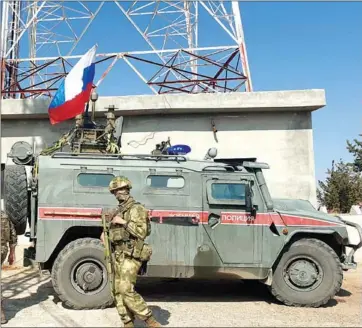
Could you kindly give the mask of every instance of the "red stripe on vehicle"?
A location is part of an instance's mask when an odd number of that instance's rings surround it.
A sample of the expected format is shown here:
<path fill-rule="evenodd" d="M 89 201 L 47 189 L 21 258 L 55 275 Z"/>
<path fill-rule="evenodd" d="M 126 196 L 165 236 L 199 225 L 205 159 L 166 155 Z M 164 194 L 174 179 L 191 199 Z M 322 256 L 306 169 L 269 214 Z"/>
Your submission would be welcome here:
<path fill-rule="evenodd" d="M 197 222 L 202 223 L 207 223 L 208 221 L 208 212 L 206 211 L 188 211 L 158 210 L 149 210 L 149 217 L 155 217 L 160 218 L 160 223 L 162 223 L 162 219 L 164 218 L 177 217 L 194 218 Z"/>
<path fill-rule="evenodd" d="M 273 223 L 278 226 L 333 226 L 340 225 L 339 223 L 326 221 L 318 219 L 283 214 L 281 217 L 278 213 L 260 213 L 256 215 L 256 218 L 251 217 L 250 213 L 240 212 L 221 212 L 221 224 L 246 225 L 269 225 Z M 69 219 L 74 220 L 101 220 L 101 216 L 102 208 L 80 208 L 58 207 L 39 207 L 39 219 L 58 219 L 65 220 Z M 208 223 L 209 212 L 205 211 L 190 211 L 168 210 L 149 210 L 149 218 L 159 218 L 161 225 L 163 218 L 182 217 L 195 219 L 195 223 L 206 224 Z"/>
<path fill-rule="evenodd" d="M 291 226 L 333 226 L 340 225 L 339 223 L 333 222 L 317 219 L 305 217 L 286 215 L 282 214 L 282 218 L 286 225 Z"/>
<path fill-rule="evenodd" d="M 267 225 L 271 225 L 269 224 L 273 223 L 277 226 L 285 226 L 286 224 L 286 223 L 278 213 L 274 212 L 275 213 L 269 213 L 270 223 Z"/>
<path fill-rule="evenodd" d="M 251 213 L 241 212 L 221 212 L 221 223 L 224 224 L 251 225 L 255 224 L 258 225 L 266 225 L 271 224 L 271 221 L 269 213 L 263 213 L 257 214 L 255 218 L 251 216 Z"/>
<path fill-rule="evenodd" d="M 101 220 L 102 208 L 81 208 L 59 207 L 39 207 L 38 218 L 44 220 L 50 219 L 73 220 Z"/>

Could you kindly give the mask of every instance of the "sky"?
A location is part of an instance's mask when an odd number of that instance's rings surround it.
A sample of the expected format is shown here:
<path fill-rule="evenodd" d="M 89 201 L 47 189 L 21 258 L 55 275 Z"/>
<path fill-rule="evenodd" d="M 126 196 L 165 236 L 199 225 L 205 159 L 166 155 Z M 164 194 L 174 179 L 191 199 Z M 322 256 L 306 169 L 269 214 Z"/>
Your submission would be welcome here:
<path fill-rule="evenodd" d="M 288 2 L 276 2 L 270 3 L 261 2 L 257 3 L 241 3 L 241 8 L 251 71 L 255 91 L 267 90 L 314 89 L 318 88 L 325 89 L 327 106 L 312 113 L 312 117 L 315 159 L 315 167 L 316 179 L 324 180 L 326 170 L 331 167 L 331 162 L 340 158 L 350 161 L 351 157 L 346 148 L 346 139 L 361 138 L 357 135 L 362 132 L 362 2 Z"/>
<path fill-rule="evenodd" d="M 260 2 L 256 3 L 240 3 L 250 65 L 253 81 L 254 91 L 269 90 L 314 89 L 318 88 L 325 89 L 326 95 L 326 106 L 312 113 L 315 159 L 316 180 L 324 180 L 326 170 L 331 167 L 331 163 L 333 159 L 337 161 L 341 158 L 348 160 L 352 158 L 346 149 L 346 139 L 361 138 L 357 135 L 362 132 L 362 2 L 287 2 L 275 2 L 271 3 Z"/>
<path fill-rule="evenodd" d="M 254 91 L 316 89 L 325 89 L 327 106 L 312 113 L 316 180 L 324 179 L 326 170 L 331 167 L 332 160 L 351 160 L 346 147 L 346 139 L 357 138 L 362 131 L 362 2 L 248 2 L 241 1 L 240 6 Z M 98 52 L 114 52 L 150 49 L 114 3 L 109 3 L 104 6 L 76 49 L 73 54 L 82 54 L 94 44 L 98 43 Z M 120 95 L 151 94 L 150 90 L 125 63 L 118 62 L 100 86 L 98 92 L 103 96 Z M 200 10 L 199 37 L 199 45 L 235 45 L 219 26 Z M 150 78 L 155 71 L 154 67 L 146 66 L 141 69 Z M 100 67 L 96 74 L 96 80 L 103 71 Z M 98 3 L 91 3 L 93 9 Z"/>

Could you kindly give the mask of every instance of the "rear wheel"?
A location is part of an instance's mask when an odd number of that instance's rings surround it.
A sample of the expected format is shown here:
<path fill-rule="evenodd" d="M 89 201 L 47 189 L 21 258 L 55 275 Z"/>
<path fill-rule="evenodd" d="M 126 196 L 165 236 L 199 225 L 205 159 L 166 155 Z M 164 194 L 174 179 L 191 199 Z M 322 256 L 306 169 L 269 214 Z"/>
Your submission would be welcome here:
<path fill-rule="evenodd" d="M 25 233 L 27 225 L 28 209 L 28 202 L 29 196 L 27 188 L 27 177 L 25 167 L 21 165 L 14 166 L 5 166 L 4 179 L 4 203 L 5 211 L 14 225 L 16 231 L 18 235 L 22 235 Z"/>
<path fill-rule="evenodd" d="M 97 309 L 109 307 L 113 302 L 109 285 L 105 261 L 104 248 L 99 239 L 87 238 L 82 238 L 69 243 L 59 254 L 54 262 L 51 273 L 54 290 L 67 307 L 75 309 Z"/>
<path fill-rule="evenodd" d="M 315 239 L 301 239 L 292 244 L 288 250 L 283 255 L 274 273 L 271 288 L 272 294 L 280 301 L 285 304 L 290 306 L 309 307 L 319 307 L 327 303 L 339 290 L 342 284 L 343 276 L 342 266 L 338 257 L 332 248 L 322 241 Z"/>

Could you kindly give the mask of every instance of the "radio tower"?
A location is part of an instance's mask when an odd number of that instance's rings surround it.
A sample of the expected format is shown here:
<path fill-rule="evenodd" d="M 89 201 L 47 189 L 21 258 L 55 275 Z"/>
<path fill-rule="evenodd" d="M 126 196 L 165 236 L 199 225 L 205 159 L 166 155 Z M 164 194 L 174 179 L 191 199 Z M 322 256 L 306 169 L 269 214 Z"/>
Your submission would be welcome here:
<path fill-rule="evenodd" d="M 101 19 L 97 21 L 100 12 L 112 5 L 112 12 L 118 12 L 120 17 L 128 22 L 129 28 L 134 28 L 144 41 L 144 48 L 136 51 L 119 51 L 119 45 L 113 44 L 113 52 L 102 53 L 102 47 L 98 45 L 97 64 L 97 72 L 102 71 L 101 77 L 95 81 L 95 88 L 101 84 L 110 70 L 115 69 L 117 62 L 122 62 L 129 66 L 143 83 L 147 84 L 154 94 L 179 93 L 236 92 L 242 88 L 248 92 L 253 91 L 240 12 L 238 1 L 225 2 L 213 1 L 133 1 L 129 2 L 115 1 L 84 2 L 80 1 L 27 1 L 9 0 L 2 3 L 1 56 L 1 98 L 24 98 L 51 97 L 69 70 L 90 46 L 84 44 L 84 38 L 91 25 L 103 23 Z M 200 20 L 204 17 L 216 23 L 204 41 L 199 34 Z M 228 41 L 223 44 L 213 44 L 213 35 L 220 32 L 215 29 L 220 29 Z M 153 74 L 149 73 L 152 67 Z"/>

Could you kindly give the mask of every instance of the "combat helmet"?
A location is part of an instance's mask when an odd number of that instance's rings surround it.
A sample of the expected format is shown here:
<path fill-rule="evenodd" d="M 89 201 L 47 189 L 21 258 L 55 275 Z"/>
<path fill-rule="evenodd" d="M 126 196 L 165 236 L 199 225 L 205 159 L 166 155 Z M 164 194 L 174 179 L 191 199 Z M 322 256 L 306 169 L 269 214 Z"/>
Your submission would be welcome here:
<path fill-rule="evenodd" d="M 119 176 L 112 179 L 109 185 L 109 191 L 112 192 L 120 188 L 128 187 L 128 189 L 131 189 L 132 187 L 131 181 L 126 177 L 124 176 Z"/>

